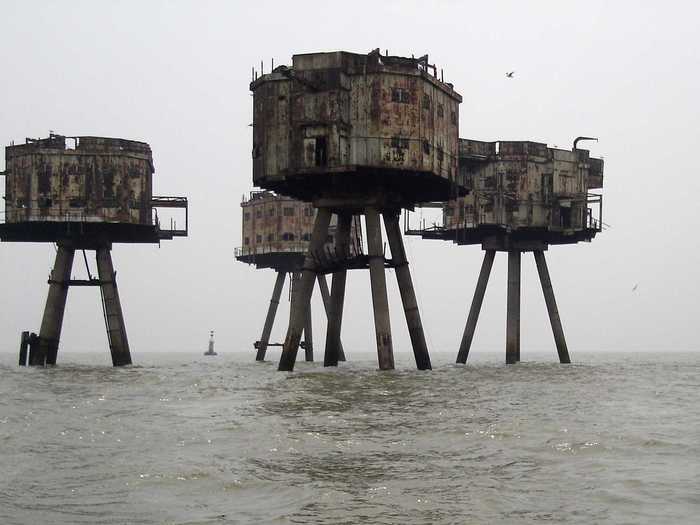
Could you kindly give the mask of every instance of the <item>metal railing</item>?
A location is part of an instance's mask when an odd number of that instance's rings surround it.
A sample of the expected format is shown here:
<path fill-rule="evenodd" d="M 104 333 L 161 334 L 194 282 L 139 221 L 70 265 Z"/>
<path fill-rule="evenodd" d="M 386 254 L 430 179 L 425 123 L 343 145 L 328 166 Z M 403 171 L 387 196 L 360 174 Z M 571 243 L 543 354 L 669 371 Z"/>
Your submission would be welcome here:
<path fill-rule="evenodd" d="M 150 213 L 147 221 L 141 221 L 142 208 L 129 206 L 125 213 L 122 207 L 112 206 L 103 206 L 87 211 L 83 206 L 79 207 L 71 206 L 72 200 L 50 200 L 50 206 L 46 206 L 46 200 L 32 200 L 20 206 L 13 206 L 0 212 L 0 224 L 30 222 L 70 222 L 127 224 L 151 226 L 156 226 L 157 230 L 167 233 L 172 236 L 188 236 L 188 202 L 186 197 L 153 197 L 149 203 Z M 164 228 L 158 216 L 157 208 L 179 208 L 185 210 L 185 228 L 178 228 L 176 220 L 171 219 L 169 226 Z"/>
<path fill-rule="evenodd" d="M 41 208 L 37 205 L 11 209 L 9 212 L 6 210 L 0 213 L 0 222 L 4 223 L 29 222 L 94 222 L 125 223 L 142 224 L 139 220 L 140 209 L 136 208 L 130 208 L 128 212 L 129 220 L 124 220 L 124 212 L 119 216 L 118 208 L 97 208 L 88 212 L 83 209 L 75 209 L 68 206 L 51 207 Z"/>
<path fill-rule="evenodd" d="M 257 243 L 253 245 L 233 248 L 235 257 L 251 256 L 278 253 L 297 253 L 304 254 L 308 251 L 309 241 L 278 241 L 280 242 L 264 243 Z"/>

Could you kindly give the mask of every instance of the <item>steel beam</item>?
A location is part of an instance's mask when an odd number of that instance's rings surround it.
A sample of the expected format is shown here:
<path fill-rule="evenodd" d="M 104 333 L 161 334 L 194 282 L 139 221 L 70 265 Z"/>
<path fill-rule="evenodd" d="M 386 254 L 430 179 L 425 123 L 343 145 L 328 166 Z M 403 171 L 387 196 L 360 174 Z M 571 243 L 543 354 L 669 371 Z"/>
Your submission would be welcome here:
<path fill-rule="evenodd" d="M 516 250 L 508 252 L 507 304 L 506 356 L 506 363 L 511 364 L 515 363 L 519 360 L 520 346 L 520 301 L 521 279 L 521 252 Z"/>
<path fill-rule="evenodd" d="M 277 274 L 275 283 L 260 341 L 259 340 L 256 356 L 256 361 L 264 361 L 271 333 L 285 280 L 286 278 L 286 272 L 278 271 Z"/>
<path fill-rule="evenodd" d="M 54 365 L 56 361 L 68 291 L 75 250 L 69 247 L 59 244 L 57 248 L 55 263 L 50 278 L 49 290 L 40 328 L 39 343 L 30 349 L 29 362 L 30 366 Z"/>
<path fill-rule="evenodd" d="M 385 272 L 383 246 L 379 214 L 376 208 L 370 207 L 365 209 L 366 228 L 367 232 L 369 265 L 377 349 L 379 366 L 380 370 L 394 369 L 394 361 Z"/>
<path fill-rule="evenodd" d="M 539 276 L 543 292 L 556 345 L 560 363 L 566 364 L 570 364 L 570 358 L 557 306 L 549 273 L 544 252 L 542 251 L 533 251 Z"/>
<path fill-rule="evenodd" d="M 292 371 L 294 366 L 306 318 L 306 311 L 312 294 L 314 281 L 316 277 L 317 261 L 317 254 L 321 253 L 327 237 L 331 214 L 331 210 L 327 208 L 319 208 L 316 217 L 309 247 L 303 265 L 297 293 L 292 294 L 290 321 L 285 339 L 278 369 L 282 371 Z"/>
<path fill-rule="evenodd" d="M 474 294 L 465 328 L 458 353 L 457 359 L 457 363 L 465 364 L 467 360 L 473 339 L 480 312 L 495 256 L 495 250 L 485 250 L 484 256 L 476 288 Z"/>
<path fill-rule="evenodd" d="M 423 329 L 412 280 L 399 225 L 399 215 L 397 211 L 383 212 L 384 222 L 397 280 L 417 368 L 421 370 L 430 370 L 432 367 Z"/>
<path fill-rule="evenodd" d="M 106 326 L 113 366 L 124 366 L 132 363 L 120 300 L 116 280 L 116 273 L 113 267 L 110 248 L 101 248 L 96 251 L 98 274 L 101 283 L 100 290 L 101 292 Z"/>

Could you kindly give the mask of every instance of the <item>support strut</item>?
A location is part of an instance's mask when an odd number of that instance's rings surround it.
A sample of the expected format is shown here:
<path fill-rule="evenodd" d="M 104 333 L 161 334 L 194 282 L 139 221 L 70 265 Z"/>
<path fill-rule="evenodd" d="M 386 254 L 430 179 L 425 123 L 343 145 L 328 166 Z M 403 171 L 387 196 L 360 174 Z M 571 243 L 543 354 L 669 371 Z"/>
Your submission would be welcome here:
<path fill-rule="evenodd" d="M 259 342 L 256 355 L 256 361 L 264 361 L 269 340 L 271 333 L 285 280 L 286 276 L 286 272 L 278 271 L 264 326 L 260 341 Z"/>
<path fill-rule="evenodd" d="M 379 214 L 376 208 L 370 207 L 365 209 L 365 214 L 368 244 L 368 252 L 373 308 L 379 368 L 383 370 L 394 369 L 394 361 L 388 303 L 382 238 Z"/>
<path fill-rule="evenodd" d="M 308 362 L 314 362 L 313 343 L 312 314 L 310 300 L 307 306 L 304 330 L 304 339 L 305 361 Z"/>
<path fill-rule="evenodd" d="M 519 361 L 520 349 L 520 300 L 521 278 L 521 252 L 516 250 L 508 252 L 507 302 L 507 319 L 506 342 L 506 364 L 513 364 Z"/>
<path fill-rule="evenodd" d="M 341 342 L 341 333 L 344 304 L 347 270 L 343 269 L 333 273 L 331 287 L 330 302 L 328 312 L 328 322 L 324 360 L 324 366 L 337 366 L 340 360 L 345 360 Z M 336 252 L 341 259 L 348 257 L 352 219 L 352 215 L 346 211 L 338 215 L 338 223 L 335 236 L 335 242 Z"/>
<path fill-rule="evenodd" d="M 54 267 L 50 277 L 50 285 L 40 329 L 38 346 L 30 347 L 29 360 L 30 366 L 56 365 L 56 361 L 68 291 L 75 250 L 59 243 L 57 250 Z"/>
<path fill-rule="evenodd" d="M 322 298 L 327 320 L 330 324 L 331 312 L 331 296 L 326 278 L 324 274 L 317 274 L 317 280 Z M 341 340 L 338 344 L 338 361 L 346 362 L 346 358 Z M 329 366 L 325 364 L 325 354 L 324 357 L 324 366 Z"/>
<path fill-rule="evenodd" d="M 431 364 L 412 280 L 399 225 L 399 216 L 397 211 L 383 213 L 384 221 L 395 270 L 398 285 L 411 341 L 417 368 L 421 370 L 431 370 Z"/>
<path fill-rule="evenodd" d="M 107 248 L 98 248 L 97 253 L 97 265 L 105 317 L 108 338 L 113 366 L 124 366 L 132 363 L 120 300 L 111 255 L 111 250 Z"/>
<path fill-rule="evenodd" d="M 467 360 L 473 339 L 480 312 L 495 256 L 495 250 L 486 250 L 484 256 L 476 288 L 474 294 L 463 336 L 461 342 L 457 358 L 457 363 L 465 364 Z"/>
<path fill-rule="evenodd" d="M 570 359 L 560 318 L 548 269 L 544 252 L 540 250 L 535 250 L 534 255 L 536 264 L 543 292 L 556 345 L 560 363 L 565 364 L 570 364 Z"/>
<path fill-rule="evenodd" d="M 317 268 L 317 254 L 321 253 L 326 239 L 331 215 L 330 208 L 318 208 L 308 252 L 305 258 L 303 265 L 297 293 L 292 294 L 290 321 L 285 339 L 278 369 L 282 371 L 293 371 L 306 317 L 306 312 L 311 296 Z"/>

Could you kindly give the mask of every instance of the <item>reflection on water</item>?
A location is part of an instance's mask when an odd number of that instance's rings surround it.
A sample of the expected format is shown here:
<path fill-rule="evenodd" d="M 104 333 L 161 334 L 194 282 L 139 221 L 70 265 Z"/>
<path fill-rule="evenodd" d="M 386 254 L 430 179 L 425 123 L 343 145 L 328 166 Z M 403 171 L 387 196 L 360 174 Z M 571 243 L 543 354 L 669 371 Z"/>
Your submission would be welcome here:
<path fill-rule="evenodd" d="M 691 523 L 700 506 L 700 411 L 696 402 L 700 358 L 694 354 L 657 356 L 588 355 L 572 366 L 536 361 L 506 368 L 492 355 L 464 367 L 451 364 L 453 355 L 435 355 L 433 372 L 414 371 L 406 358 L 394 372 L 379 372 L 370 354 L 331 371 L 318 364 L 299 363 L 294 374 L 276 372 L 274 363 L 253 363 L 245 356 L 144 355 L 137 366 L 115 370 L 90 355 L 65 355 L 60 366 L 49 370 L 17 369 L 12 355 L 0 356 L 0 523 L 360 523 L 597 523 Z"/>

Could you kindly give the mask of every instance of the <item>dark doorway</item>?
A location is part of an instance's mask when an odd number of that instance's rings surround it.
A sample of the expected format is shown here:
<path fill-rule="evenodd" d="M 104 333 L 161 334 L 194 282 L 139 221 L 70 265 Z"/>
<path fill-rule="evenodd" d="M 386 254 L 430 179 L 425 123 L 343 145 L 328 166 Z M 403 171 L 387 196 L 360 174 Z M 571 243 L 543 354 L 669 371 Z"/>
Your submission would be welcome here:
<path fill-rule="evenodd" d="M 571 207 L 561 207 L 560 210 L 561 226 L 566 229 L 571 228 L 571 224 L 572 212 Z"/>
<path fill-rule="evenodd" d="M 327 166 L 327 136 L 321 136 L 315 138 L 315 166 Z"/>

